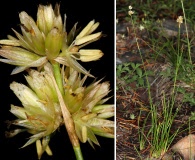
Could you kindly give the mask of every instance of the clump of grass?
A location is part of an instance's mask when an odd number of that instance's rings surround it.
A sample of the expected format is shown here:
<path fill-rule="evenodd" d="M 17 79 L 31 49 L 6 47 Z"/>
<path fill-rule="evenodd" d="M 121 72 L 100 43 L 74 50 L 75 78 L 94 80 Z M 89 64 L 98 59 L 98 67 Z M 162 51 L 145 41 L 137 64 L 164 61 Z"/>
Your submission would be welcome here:
<path fill-rule="evenodd" d="M 157 110 L 159 106 L 154 106 L 156 105 L 151 106 L 151 118 L 152 122 L 150 130 L 149 129 L 151 141 L 150 142 L 151 146 L 150 150 L 151 154 L 151 157 L 155 158 L 159 158 L 161 157 L 167 152 L 175 137 L 179 131 L 180 128 L 178 126 L 178 129 L 172 133 L 171 132 L 172 125 L 176 116 L 178 112 L 179 108 L 173 113 L 173 108 L 175 103 L 174 99 L 170 100 L 167 100 L 165 96 L 164 96 L 162 100 L 162 113 L 159 115 Z"/>

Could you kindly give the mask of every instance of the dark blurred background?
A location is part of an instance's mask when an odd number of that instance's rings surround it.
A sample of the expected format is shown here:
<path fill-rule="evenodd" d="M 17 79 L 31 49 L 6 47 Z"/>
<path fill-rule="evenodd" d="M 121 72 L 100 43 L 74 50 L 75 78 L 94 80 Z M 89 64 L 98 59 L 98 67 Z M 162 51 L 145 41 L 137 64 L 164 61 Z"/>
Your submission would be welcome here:
<path fill-rule="evenodd" d="M 36 20 L 37 9 L 39 4 L 46 5 L 51 3 L 54 7 L 55 3 L 60 3 L 60 7 L 62 18 L 65 13 L 67 16 L 67 31 L 69 31 L 74 24 L 78 21 L 78 27 L 85 27 L 89 21 L 93 20 L 100 22 L 100 25 L 96 31 L 101 31 L 107 36 L 85 47 L 88 48 L 95 48 L 100 49 L 104 52 L 104 56 L 98 61 L 81 64 L 94 75 L 98 80 L 104 77 L 103 81 L 109 81 L 111 85 L 110 87 L 111 91 L 108 96 L 113 96 L 108 103 L 114 103 L 114 37 L 114 0 L 105 3 L 104 0 L 93 1 L 81 0 L 66 0 L 62 1 L 48 0 L 28 0 L 24 1 L 22 0 L 12 1 L 6 0 L 0 7 L 0 39 L 6 39 L 8 34 L 15 36 L 11 28 L 13 28 L 20 33 L 19 23 L 20 23 L 18 14 L 22 11 L 25 11 Z M 9 160 L 13 159 L 24 160 L 37 160 L 37 156 L 35 143 L 24 148 L 20 149 L 26 142 L 31 134 L 21 133 L 12 138 L 5 138 L 5 131 L 8 130 L 5 121 L 8 120 L 13 120 L 16 118 L 9 112 L 10 108 L 10 104 L 20 105 L 19 101 L 9 88 L 10 83 L 14 81 L 26 83 L 24 79 L 25 72 L 15 75 L 10 75 L 11 71 L 16 67 L 4 63 L 0 63 L 0 142 L 1 152 L 0 150 L 1 160 Z M 53 152 L 53 156 L 48 156 L 45 152 L 42 157 L 42 160 L 74 160 L 75 156 L 64 126 L 63 125 L 60 129 L 50 141 L 50 147 Z M 109 139 L 96 136 L 98 139 L 101 146 L 95 146 L 95 150 L 87 143 L 81 145 L 81 149 L 85 160 L 113 160 L 115 148 L 114 145 L 114 139 Z"/>

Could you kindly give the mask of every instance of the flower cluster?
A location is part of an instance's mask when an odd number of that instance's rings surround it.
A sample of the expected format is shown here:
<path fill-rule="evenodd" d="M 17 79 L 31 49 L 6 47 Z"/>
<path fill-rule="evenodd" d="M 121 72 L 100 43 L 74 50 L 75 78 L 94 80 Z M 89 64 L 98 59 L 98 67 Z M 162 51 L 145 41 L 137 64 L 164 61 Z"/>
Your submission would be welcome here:
<path fill-rule="evenodd" d="M 39 159 L 45 150 L 46 152 L 47 150 L 51 135 L 64 123 L 63 120 L 60 105 L 55 87 L 52 81 L 52 73 L 46 70 L 39 72 L 35 70 L 31 69 L 28 72 L 29 75 L 25 77 L 30 87 L 16 82 L 11 83 L 10 87 L 22 103 L 23 107 L 11 105 L 11 111 L 18 119 L 11 122 L 11 124 L 21 126 L 27 129 L 17 129 L 13 131 L 7 133 L 7 137 L 12 137 L 21 132 L 26 131 L 33 134 L 27 142 L 23 147 L 25 147 L 35 142 L 42 147 L 37 147 Z M 110 138 L 114 138 L 114 122 L 106 119 L 114 116 L 114 105 L 110 104 L 104 104 L 109 98 L 102 99 L 109 93 L 109 83 L 107 82 L 100 83 L 100 81 L 95 82 L 86 87 L 83 86 L 87 76 L 81 79 L 81 74 L 75 70 L 67 67 L 65 71 L 62 70 L 62 74 L 64 75 L 63 83 L 65 90 L 64 101 L 73 118 L 76 133 L 80 141 L 84 143 L 87 141 L 93 146 L 93 143 L 99 145 L 98 141 L 95 135 L 97 135 Z M 50 150 L 49 155 L 53 154 Z M 42 138 L 42 144 L 39 142 Z M 48 66 L 43 67 L 47 68 Z"/>
<path fill-rule="evenodd" d="M 103 104 L 110 98 L 104 98 L 109 92 L 109 83 L 107 82 L 100 83 L 100 81 L 94 82 L 85 88 L 83 85 L 84 81 L 85 83 L 86 77 L 81 78 L 81 76 L 77 71 L 66 68 L 70 71 L 66 71 L 67 75 L 71 75 L 68 78 L 65 74 L 65 82 L 66 92 L 64 98 L 65 96 L 65 102 L 71 114 L 75 125 L 75 129 L 78 137 L 80 141 L 84 143 L 87 141 L 93 146 L 92 142 L 98 145 L 100 145 L 99 144 L 95 136 L 95 134 L 101 136 L 110 138 L 114 138 L 114 122 L 106 119 L 114 116 L 114 105 L 110 104 Z"/>
<path fill-rule="evenodd" d="M 83 143 L 88 141 L 93 148 L 93 143 L 99 145 L 98 141 L 95 135 L 97 135 L 109 138 L 114 138 L 114 122 L 108 119 L 114 116 L 114 104 L 105 104 L 110 97 L 105 98 L 110 91 L 108 82 L 95 81 L 88 86 L 84 86 L 87 77 L 95 77 L 78 63 L 78 60 L 85 62 L 94 61 L 100 59 L 103 55 L 102 51 L 98 49 L 80 49 L 85 46 L 97 40 L 102 36 L 102 32 L 93 33 L 99 25 L 100 22 L 90 21 L 84 29 L 79 34 L 75 24 L 68 34 L 66 30 L 66 15 L 63 22 L 60 13 L 60 7 L 57 3 L 54 10 L 51 5 L 44 6 L 39 4 L 36 23 L 24 10 L 19 15 L 21 25 L 20 25 L 22 34 L 13 30 L 17 38 L 8 34 L 8 39 L 0 40 L 1 47 L 0 50 L 1 62 L 17 66 L 11 73 L 16 74 L 27 70 L 26 80 L 28 85 L 21 84 L 17 82 L 12 82 L 9 87 L 15 94 L 21 102 L 21 106 L 11 105 L 10 112 L 15 115 L 17 119 L 9 122 L 9 125 L 15 125 L 21 127 L 10 132 L 6 132 L 7 137 L 12 137 L 21 132 L 26 131 L 32 135 L 23 147 L 25 147 L 35 142 L 39 160 L 45 151 L 48 155 L 53 155 L 49 146 L 50 138 L 61 125 L 65 124 L 68 133 L 74 149 L 76 157 L 81 157 L 79 149 L 79 140 Z M 37 66 L 37 70 L 31 68 Z"/>
<path fill-rule="evenodd" d="M 132 11 L 132 6 L 129 6 L 129 10 L 128 13 L 130 16 L 134 14 L 134 11 Z"/>
<path fill-rule="evenodd" d="M 176 21 L 178 24 L 180 29 L 180 26 L 183 22 L 183 16 L 179 16 Z"/>
<path fill-rule="evenodd" d="M 21 132 L 26 131 L 33 134 L 27 142 L 23 147 L 25 147 L 35 142 L 39 144 L 42 138 L 42 143 L 38 153 L 39 159 L 45 150 L 49 155 L 52 155 L 51 151 L 47 151 L 50 150 L 48 145 L 50 140 L 50 137 L 63 122 L 62 114 L 61 111 L 56 92 L 55 91 L 54 84 L 52 83 L 51 74 L 45 71 L 41 72 L 34 70 L 30 69 L 28 72 L 29 75 L 25 77 L 30 87 L 27 87 L 26 85 L 15 82 L 12 82 L 10 85 L 11 90 L 12 90 L 22 103 L 23 107 L 12 105 L 10 112 L 18 118 L 16 120 L 11 122 L 11 124 L 17 125 L 25 128 L 26 129 L 20 128 L 10 132 L 6 132 L 7 137 L 12 137 Z"/>
<path fill-rule="evenodd" d="M 93 33 L 97 28 L 99 26 L 99 22 L 95 22 L 94 20 L 90 21 L 88 25 L 75 37 L 77 31 L 76 27 L 76 23 L 68 34 L 65 27 L 66 25 L 62 20 L 59 9 L 61 7 L 57 4 L 54 11 L 51 5 L 45 6 L 39 4 L 37 16 L 37 21 L 35 22 L 26 12 L 22 11 L 19 15 L 20 20 L 21 24 L 21 28 L 22 34 L 18 33 L 17 31 L 13 30 L 17 37 L 17 39 L 10 35 L 8 35 L 8 39 L 0 40 L 0 44 L 6 45 L 0 49 L 0 55 L 7 59 L 0 59 L 0 61 L 17 66 L 13 71 L 12 74 L 18 73 L 30 67 L 40 67 L 44 65 L 47 61 L 55 61 L 59 63 L 73 68 L 78 71 L 91 76 L 76 60 L 80 60 L 86 62 L 97 60 L 103 56 L 102 51 L 97 49 L 80 49 L 84 46 L 99 39 L 102 35 L 102 32 Z M 65 21 L 66 23 L 66 16 Z"/>

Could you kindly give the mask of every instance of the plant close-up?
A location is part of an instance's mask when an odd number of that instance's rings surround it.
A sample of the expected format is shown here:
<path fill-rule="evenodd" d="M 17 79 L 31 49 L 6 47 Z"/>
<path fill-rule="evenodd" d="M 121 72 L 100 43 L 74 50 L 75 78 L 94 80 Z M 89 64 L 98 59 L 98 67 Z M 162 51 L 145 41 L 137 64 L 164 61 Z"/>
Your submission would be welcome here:
<path fill-rule="evenodd" d="M 0 40 L 0 62 L 6 65 L 15 66 L 10 75 L 14 77 L 8 86 L 10 91 L 20 100 L 16 101 L 9 100 L 10 108 L 6 110 L 12 114 L 11 119 L 6 119 L 7 130 L 5 130 L 5 138 L 10 140 L 26 132 L 29 136 L 19 142 L 24 142 L 21 146 L 17 145 L 19 150 L 33 146 L 34 148 L 33 154 L 36 154 L 37 159 L 42 159 L 43 155 L 47 159 L 54 156 L 53 150 L 58 150 L 51 147 L 52 140 L 63 128 L 67 131 L 66 139 L 69 140 L 71 145 L 67 144 L 60 145 L 69 145 L 68 148 L 72 148 L 74 155 L 72 159 L 83 160 L 86 154 L 82 152 L 82 146 L 87 142 L 95 154 L 96 148 L 104 145 L 99 142 L 98 138 L 110 139 L 114 140 L 114 112 L 115 114 L 114 103 L 109 99 L 113 99 L 113 95 L 111 95 L 112 85 L 106 78 L 96 76 L 93 72 L 94 66 L 88 69 L 87 62 L 92 63 L 98 61 L 106 54 L 102 49 L 98 49 L 98 45 L 90 47 L 91 43 L 99 40 L 105 36 L 103 31 L 99 31 L 98 28 L 101 24 L 92 19 L 87 23 L 85 27 L 78 27 L 78 22 L 69 27 L 68 22 L 70 21 L 67 14 L 61 15 L 61 3 L 57 3 L 53 4 L 38 4 L 36 18 L 34 18 L 25 11 L 19 11 L 19 24 L 20 32 L 12 27 L 12 34 L 8 34 L 7 37 Z M 62 159 L 71 159 L 66 156 L 68 151 L 64 150 L 64 155 L 58 156 Z M 114 157 L 114 150 L 108 154 L 111 154 L 110 157 Z M 16 77 L 22 73 L 23 74 L 20 78 Z"/>

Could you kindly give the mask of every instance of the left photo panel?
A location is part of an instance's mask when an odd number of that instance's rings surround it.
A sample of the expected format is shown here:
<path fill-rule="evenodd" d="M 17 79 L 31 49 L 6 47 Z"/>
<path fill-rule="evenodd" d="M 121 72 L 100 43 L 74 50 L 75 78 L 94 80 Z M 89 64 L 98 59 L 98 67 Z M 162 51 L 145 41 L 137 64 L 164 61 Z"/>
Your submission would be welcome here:
<path fill-rule="evenodd" d="M 19 0 L 15 2 L 7 0 L 0 7 L 1 24 L 0 27 L 0 65 L 1 69 L 0 88 L 0 103 L 1 107 L 0 112 L 0 135 L 1 155 L 3 159 L 38 160 L 115 160 L 115 0 L 106 3 L 102 0 L 92 2 L 88 0 L 59 1 L 55 0 L 31 0 L 25 1 Z"/>

